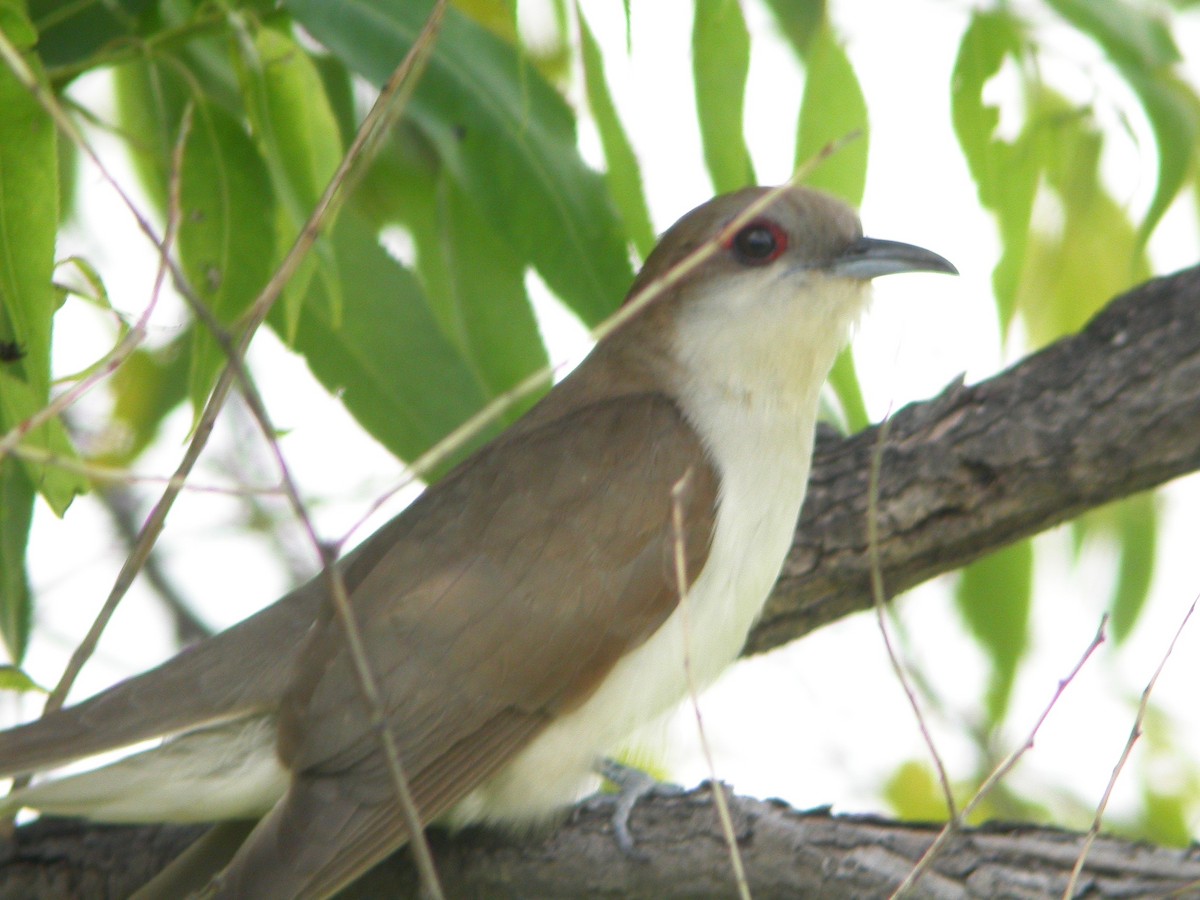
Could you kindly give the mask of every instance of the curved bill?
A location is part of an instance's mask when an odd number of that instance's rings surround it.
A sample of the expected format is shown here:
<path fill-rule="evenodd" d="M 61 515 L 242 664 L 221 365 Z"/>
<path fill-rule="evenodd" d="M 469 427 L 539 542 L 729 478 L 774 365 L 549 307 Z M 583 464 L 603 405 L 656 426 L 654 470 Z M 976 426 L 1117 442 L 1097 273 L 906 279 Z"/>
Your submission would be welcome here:
<path fill-rule="evenodd" d="M 938 254 L 917 246 L 900 242 L 863 237 L 852 244 L 830 263 L 829 269 L 835 274 L 849 278 L 868 279 L 884 275 L 908 272 L 933 272 L 957 275 L 958 271 L 953 264 Z"/>

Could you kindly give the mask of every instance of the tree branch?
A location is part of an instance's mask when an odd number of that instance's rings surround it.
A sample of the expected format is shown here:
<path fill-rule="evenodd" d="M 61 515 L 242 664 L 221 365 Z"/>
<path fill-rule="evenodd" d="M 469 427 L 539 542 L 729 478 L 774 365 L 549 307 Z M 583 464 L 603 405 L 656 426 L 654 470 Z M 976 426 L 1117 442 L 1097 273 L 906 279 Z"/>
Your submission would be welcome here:
<path fill-rule="evenodd" d="M 880 489 L 880 556 L 888 589 L 894 593 L 1095 507 L 1200 468 L 1200 267 L 1147 283 L 1111 303 L 1088 327 L 977 386 L 953 385 L 937 398 L 901 409 L 891 423 Z M 733 883 L 707 791 L 674 797 L 653 797 L 636 807 L 633 826 L 648 862 L 621 857 L 609 833 L 610 800 L 596 797 L 576 810 L 568 824 L 544 837 L 523 840 L 483 831 L 434 836 L 431 847 L 450 896 L 571 896 L 585 886 L 589 897 L 708 896 Z M 865 538 L 869 461 L 878 433 L 873 428 L 850 438 L 820 437 L 805 510 L 790 557 L 747 652 L 766 651 L 871 603 Z M 792 810 L 779 803 L 736 799 L 731 808 L 753 896 L 884 896 L 902 879 L 938 829 Z M 196 828 L 99 826 L 44 820 L 18 830 L 0 864 L 0 898 L 125 896 L 197 836 Z M 958 834 L 917 888 L 925 897 L 1051 896 L 1062 893 L 1083 837 L 1053 829 L 992 827 Z M 1200 862 L 1194 854 L 1101 838 L 1089 854 L 1081 882 L 1089 897 L 1156 897 L 1200 886 Z M 402 852 L 356 887 L 359 896 L 413 896 L 417 880 Z"/>
<path fill-rule="evenodd" d="M 452 897 L 516 897 L 673 898 L 733 895 L 735 886 L 708 785 L 677 795 L 655 795 L 637 804 L 631 824 L 643 859 L 630 859 L 619 850 L 610 830 L 614 798 L 600 795 L 579 807 L 562 827 L 530 839 L 474 828 L 452 837 L 435 829 L 428 835 L 443 887 Z M 757 898 L 819 896 L 828 898 L 885 897 L 898 886 L 941 827 L 898 823 L 867 816 L 834 816 L 827 810 L 799 812 L 779 802 L 730 797 L 731 812 L 752 895 Z M 45 820 L 20 829 L 0 872 L 0 898 L 60 900 L 127 896 L 200 834 L 196 827 L 99 826 L 68 820 Z M 1049 897 L 1062 895 L 1084 837 L 1052 828 L 990 825 L 957 834 L 918 884 L 918 895 L 950 898 Z M 1092 898 L 1159 898 L 1195 887 L 1200 880 L 1200 862 L 1194 851 L 1168 849 L 1103 837 L 1094 844 L 1080 879 L 1080 891 Z M 345 900 L 419 897 L 419 879 L 408 854 L 401 851 L 340 896 Z"/>
<path fill-rule="evenodd" d="M 1143 284 L 1108 304 L 1081 333 L 1057 342 L 998 375 L 973 386 L 952 383 L 938 398 L 905 407 L 893 416 L 884 453 L 879 502 L 880 559 L 887 588 L 892 595 L 1092 509 L 1200 468 L 1200 271 L 1199 267 Z M 819 438 L 806 502 L 791 552 L 765 612 L 748 643 L 746 653 L 764 652 L 872 604 L 866 548 L 867 480 L 878 429 L 873 427 L 846 439 L 826 433 Z"/>

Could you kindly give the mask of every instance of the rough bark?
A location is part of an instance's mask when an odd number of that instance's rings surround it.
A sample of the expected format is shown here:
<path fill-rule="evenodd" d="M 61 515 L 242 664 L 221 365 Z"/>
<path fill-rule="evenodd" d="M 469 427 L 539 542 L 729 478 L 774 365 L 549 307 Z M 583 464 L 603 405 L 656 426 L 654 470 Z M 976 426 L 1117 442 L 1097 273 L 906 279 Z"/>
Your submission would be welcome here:
<path fill-rule="evenodd" d="M 934 400 L 909 406 L 894 415 L 886 436 L 878 504 L 881 569 L 892 594 L 1082 512 L 1200 468 L 1200 267 L 1143 285 L 1111 303 L 1084 331 L 975 386 L 953 385 Z M 647 861 L 629 860 L 616 851 L 608 831 L 606 800 L 583 805 L 565 826 L 546 836 L 522 841 L 484 832 L 434 836 L 434 851 L 450 897 L 560 896 L 683 897 L 733 893 L 729 862 L 708 801 L 694 792 L 678 797 L 654 797 L 635 810 L 634 827 Z M 880 432 L 874 428 L 850 438 L 821 436 L 806 507 L 788 563 L 746 652 L 766 651 L 871 603 L 866 547 L 867 481 Z M 875 897 L 889 894 L 932 838 L 934 829 L 868 819 L 797 813 L 779 804 L 737 799 L 737 834 L 754 896 Z M 196 836 L 196 829 L 105 827 L 46 821 L 19 829 L 0 859 L 0 897 L 124 897 Z M 990 827 L 957 837 L 917 889 L 920 897 L 1060 897 L 1079 849 L 1081 837 L 1051 829 Z M 1200 896 L 1200 852 L 1167 850 L 1102 838 L 1092 851 L 1077 897 Z M 366 896 L 411 895 L 412 875 L 403 853 L 374 875 Z"/>
<path fill-rule="evenodd" d="M 563 826 L 543 835 L 524 839 L 472 829 L 454 837 L 433 830 L 429 837 L 446 896 L 454 898 L 687 898 L 737 895 L 727 846 L 715 815 L 708 786 L 678 795 L 648 797 L 635 808 L 631 824 L 641 859 L 624 856 L 611 836 L 612 798 L 598 797 L 580 806 Z M 905 878 L 939 831 L 939 826 L 903 824 L 865 816 L 832 816 L 826 809 L 800 813 L 777 801 L 731 798 L 731 813 L 750 892 L 758 898 L 886 898 Z M 21 830 L 2 871 L 0 900 L 69 900 L 125 897 L 197 835 L 197 828 L 94 826 L 62 820 L 41 822 Z M 954 836 L 915 888 L 913 896 L 948 900 L 1061 897 L 1082 847 L 1082 836 L 1050 828 L 991 825 Z M 1102 836 L 1091 849 L 1074 895 L 1098 900 L 1195 896 L 1200 892 L 1200 849 L 1170 850 Z M 393 856 L 342 896 L 347 899 L 418 897 L 417 876 L 406 852 Z"/>
<path fill-rule="evenodd" d="M 974 385 L 951 384 L 938 398 L 905 407 L 893 416 L 887 429 L 878 497 L 879 555 L 887 592 L 894 594 L 1101 505 L 1163 483 L 1200 467 L 1200 267 L 1146 283 L 1111 302 L 1077 335 L 1063 339 L 996 376 Z M 877 426 L 846 439 L 824 433 L 818 442 L 805 506 L 788 561 L 746 650 L 762 653 L 848 614 L 871 606 L 866 534 L 869 470 L 880 437 Z"/>

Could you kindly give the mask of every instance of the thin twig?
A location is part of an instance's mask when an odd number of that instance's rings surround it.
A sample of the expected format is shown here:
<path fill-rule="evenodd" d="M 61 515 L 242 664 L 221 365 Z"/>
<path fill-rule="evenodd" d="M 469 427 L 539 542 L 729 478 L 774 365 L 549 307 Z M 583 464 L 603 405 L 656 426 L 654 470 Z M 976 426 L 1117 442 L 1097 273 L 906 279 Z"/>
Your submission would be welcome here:
<path fill-rule="evenodd" d="M 1195 611 L 1200 600 L 1200 595 L 1192 602 L 1181 621 L 1151 678 L 1143 690 L 1133 725 L 1122 753 L 1112 772 L 1095 813 L 1092 824 L 1086 836 L 1063 895 L 1064 900 L 1070 900 L 1074 895 L 1079 878 L 1092 845 L 1099 834 L 1104 814 L 1119 776 L 1128 761 L 1134 746 L 1140 737 L 1151 694 L 1184 629 Z"/>
<path fill-rule="evenodd" d="M 1108 617 L 1106 613 L 1101 619 L 1097 630 L 1091 641 L 1067 676 L 1059 681 L 1051 698 L 1032 727 L 1024 743 L 1012 752 L 997 766 L 955 818 L 948 821 L 891 897 L 900 897 L 910 890 L 929 867 L 953 834 L 962 827 L 976 807 L 1005 776 L 1011 771 L 1022 756 L 1033 747 L 1038 732 L 1068 685 L 1072 683 L 1089 659 L 1104 641 Z"/>
<path fill-rule="evenodd" d="M 841 138 L 828 143 L 813 156 L 799 165 L 787 181 L 766 191 L 737 215 L 713 238 L 703 242 L 660 276 L 649 281 L 634 295 L 588 333 L 594 345 L 621 327 L 719 251 L 738 231 L 775 202 L 784 193 L 794 187 L 829 157 L 860 136 L 862 132 L 854 131 Z M 555 373 L 566 366 L 571 360 L 563 360 L 544 367 L 528 376 L 512 388 L 496 397 L 407 467 L 404 478 L 379 497 L 341 539 L 343 544 L 390 498 L 441 465 L 472 438 L 498 419 L 514 405 L 551 382 Z"/>
<path fill-rule="evenodd" d="M 879 535 L 879 490 L 883 456 L 891 422 L 889 409 L 879 426 L 876 443 L 872 454 L 868 485 L 867 529 L 868 555 L 871 585 L 878 625 L 893 671 L 903 690 L 915 717 L 920 732 L 934 763 L 947 807 L 949 819 L 956 818 L 956 805 L 943 760 L 937 748 L 910 680 L 892 640 L 886 614 L 887 597 L 882 572 Z"/>
<path fill-rule="evenodd" d="M 671 491 L 674 565 L 679 601 L 680 624 L 683 635 L 683 665 L 691 705 L 695 715 L 700 746 L 708 768 L 712 794 L 727 847 L 740 899 L 750 900 L 751 895 L 723 785 L 718 779 L 714 761 L 705 731 L 691 659 L 690 646 L 690 590 L 687 569 L 683 513 L 683 499 L 691 484 L 693 471 L 689 469 L 673 486 Z"/>

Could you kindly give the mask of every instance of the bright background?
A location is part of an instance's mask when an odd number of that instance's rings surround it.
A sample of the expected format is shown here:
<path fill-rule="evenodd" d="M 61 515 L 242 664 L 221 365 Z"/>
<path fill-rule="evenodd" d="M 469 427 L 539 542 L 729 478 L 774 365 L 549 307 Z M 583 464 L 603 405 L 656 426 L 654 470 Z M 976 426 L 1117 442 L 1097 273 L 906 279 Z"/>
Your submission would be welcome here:
<path fill-rule="evenodd" d="M 988 376 L 1023 355 L 1019 335 L 1002 351 L 989 280 L 999 249 L 992 217 L 982 210 L 949 121 L 949 76 L 970 9 L 960 3 L 839 0 L 831 11 L 867 96 L 872 122 L 870 169 L 862 216 L 867 234 L 924 245 L 956 262 L 961 278 L 915 275 L 880 280 L 875 305 L 855 338 L 855 357 L 872 418 L 934 394 L 963 372 L 970 382 Z M 779 652 L 740 663 L 700 701 L 719 776 L 744 794 L 782 797 L 801 808 L 832 803 L 837 811 L 888 811 L 880 793 L 901 760 L 927 758 L 919 732 L 887 659 L 873 616 L 861 615 L 832 625 Z M 1069 794 L 1062 808 L 1079 814 L 1064 824 L 1085 825 L 1129 734 L 1139 696 L 1200 586 L 1194 560 L 1200 516 L 1200 479 L 1191 476 L 1162 491 L 1162 527 L 1154 588 L 1137 630 L 1118 650 L 1106 645 L 1064 695 L 1014 776 L 1017 789 L 1046 799 Z M 698 142 L 690 64 L 690 3 L 633 3 L 632 53 L 624 54 L 625 22 L 620 3 L 588 2 L 583 8 L 603 47 L 610 86 L 639 156 L 654 225 L 659 231 L 713 193 Z M 376 495 L 401 480 L 402 470 L 313 380 L 302 362 L 263 330 L 250 355 L 288 459 L 323 535 L 341 536 Z M 223 627 L 276 598 L 295 580 L 266 541 L 233 528 L 244 512 L 226 496 L 188 492 L 172 513 L 157 554 L 206 620 Z M 39 606 L 26 668 L 41 683 L 51 685 L 112 584 L 123 552 L 106 516 L 85 496 L 60 523 L 39 504 L 31 545 L 31 575 Z M 1041 537 L 1036 580 L 1031 660 L 1017 682 L 1009 727 L 994 743 L 999 756 L 1016 746 L 1095 633 L 1115 575 L 1109 548 L 1090 544 L 1072 566 L 1069 536 L 1060 528 Z M 966 735 L 986 687 L 986 665 L 973 639 L 962 629 L 945 577 L 916 589 L 899 602 L 906 657 L 941 701 L 929 724 L 953 777 L 968 777 L 976 765 L 974 745 Z M 1056 53 L 1045 55 L 1048 72 L 1108 113 L 1105 175 L 1116 198 L 1141 213 L 1154 187 L 1154 143 L 1139 110 L 1094 46 L 1029 2 L 1021 11 L 1044 22 Z M 1154 695 L 1157 716 L 1118 786 L 1110 812 L 1129 815 L 1145 779 L 1167 791 L 1194 776 L 1200 755 L 1200 622 L 1184 633 Z M 791 175 L 795 120 L 804 74 L 758 4 L 746 5 L 754 50 L 746 108 L 747 138 L 761 182 L 776 183 Z M 84 254 L 103 270 L 114 306 L 136 312 L 149 297 L 154 255 L 94 171 L 83 172 L 87 216 L 58 255 Z M 171 626 L 157 601 L 135 585 L 73 693 L 79 699 L 172 653 Z M 194 481 L 211 484 L 271 483 L 274 471 L 250 418 L 232 408 Z M 111 348 L 112 324 L 90 307 L 69 302 L 57 317 L 55 371 L 75 372 Z M 1162 274 L 1197 262 L 1196 214 L 1191 197 L 1178 201 L 1150 243 L 1154 269 Z M 671 726 L 668 769 L 674 779 L 692 783 L 708 774 L 696 749 L 694 714 L 686 709 Z M 542 290 L 539 315 L 559 359 L 579 353 L 582 328 Z M 191 414 L 181 409 L 140 468 L 164 476 L 174 468 L 186 439 Z M 1200 85 L 1200 24 L 1196 14 L 1176 20 L 1190 81 Z M 170 300 L 154 316 L 152 340 L 166 342 L 186 321 L 182 305 Z M 99 131 L 93 135 L 124 186 L 137 188 L 115 140 Z M 95 391 L 75 413 L 82 430 L 105 419 L 107 400 Z M 79 81 L 72 93 L 94 99 L 108 91 L 102 74 Z M 580 130 L 585 156 L 601 167 L 599 141 L 585 119 Z M 539 40 L 538 3 L 521 9 L 529 43 Z M 3 700 L 12 715 L 32 715 L 40 699 Z M 297 537 L 295 571 L 309 574 L 316 564 Z M 1146 750 L 1167 740 L 1173 749 L 1167 756 Z M 584 108 L 578 77 L 572 104 Z"/>

